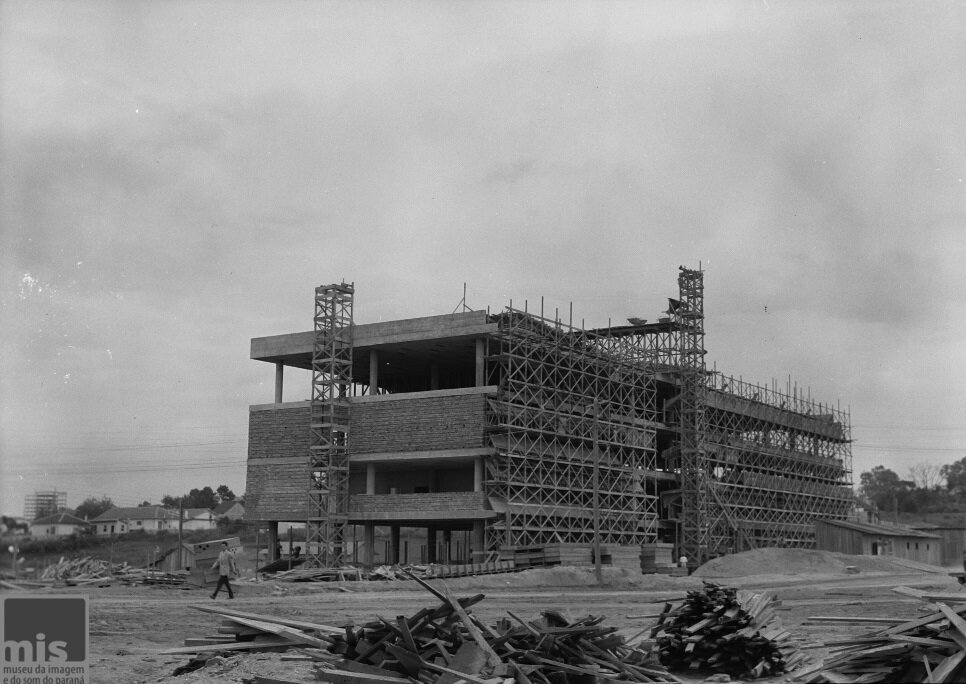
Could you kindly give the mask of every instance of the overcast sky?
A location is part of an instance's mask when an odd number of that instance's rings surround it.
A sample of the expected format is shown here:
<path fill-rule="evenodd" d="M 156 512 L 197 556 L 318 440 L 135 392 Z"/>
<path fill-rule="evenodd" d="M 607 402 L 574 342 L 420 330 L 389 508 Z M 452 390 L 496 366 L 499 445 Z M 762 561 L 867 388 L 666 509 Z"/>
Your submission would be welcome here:
<path fill-rule="evenodd" d="M 340 2 L 226 1 L 0 2 L 0 511 L 22 515 L 24 494 L 45 489 L 67 490 L 69 506 L 102 494 L 125 506 L 219 483 L 244 492 L 248 405 L 273 401 L 274 367 L 248 359 L 250 338 L 312 328 L 313 287 L 345 280 L 356 285 L 355 320 L 359 323 L 453 312 L 466 291 L 471 308 L 544 303 L 594 328 L 632 316 L 655 319 L 677 292 L 678 265 L 705 268 L 708 363 L 748 380 L 808 387 L 813 399 L 851 408 L 855 478 L 880 463 L 904 476 L 915 462 L 943 465 L 966 457 L 966 6 L 951 2 Z M 309 398 L 308 375 L 288 373 L 285 400 Z"/>

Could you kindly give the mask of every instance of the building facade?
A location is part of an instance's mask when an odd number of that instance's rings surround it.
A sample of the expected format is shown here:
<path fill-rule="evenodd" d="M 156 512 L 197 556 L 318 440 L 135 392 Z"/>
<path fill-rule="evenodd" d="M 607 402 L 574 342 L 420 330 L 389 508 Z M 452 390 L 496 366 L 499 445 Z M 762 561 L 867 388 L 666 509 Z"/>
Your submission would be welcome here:
<path fill-rule="evenodd" d="M 47 491 L 36 491 L 32 494 L 26 495 L 24 505 L 24 517 L 29 521 L 59 513 L 67 508 L 67 493 L 54 490 Z"/>
<path fill-rule="evenodd" d="M 30 535 L 36 538 L 52 538 L 65 537 L 74 534 L 80 534 L 90 527 L 88 522 L 66 511 L 33 520 L 30 524 Z"/>
<path fill-rule="evenodd" d="M 315 330 L 253 339 L 250 358 L 276 365 L 275 402 L 250 406 L 246 517 L 276 528 L 279 521 L 308 521 L 308 550 L 322 564 L 372 563 L 377 529 L 389 531 L 389 561 L 399 559 L 401 534 L 419 530 L 428 562 L 450 560 L 458 547 L 460 560 L 498 558 L 526 548 L 602 544 L 615 551 L 668 542 L 697 562 L 715 555 L 765 546 L 815 547 L 814 519 L 845 519 L 852 504 L 849 414 L 805 396 L 794 387 L 755 385 L 706 369 L 702 272 L 680 268 L 677 297 L 654 323 L 631 318 L 628 325 L 588 330 L 528 310 L 478 311 L 368 324 L 352 322 L 353 287 L 342 283 L 316 289 Z M 312 372 L 311 399 L 300 402 L 281 402 L 285 367 Z"/>
<path fill-rule="evenodd" d="M 177 512 L 169 510 L 159 506 L 144 506 L 142 507 L 114 507 L 90 521 L 95 534 L 99 536 L 109 536 L 137 531 L 141 531 L 151 534 L 155 534 L 178 529 L 179 516 Z"/>

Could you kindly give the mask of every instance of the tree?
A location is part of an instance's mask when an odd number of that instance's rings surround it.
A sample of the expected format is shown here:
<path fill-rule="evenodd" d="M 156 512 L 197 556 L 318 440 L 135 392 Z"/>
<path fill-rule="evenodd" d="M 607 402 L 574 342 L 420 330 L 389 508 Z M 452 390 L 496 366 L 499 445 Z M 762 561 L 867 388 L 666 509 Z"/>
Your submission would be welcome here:
<path fill-rule="evenodd" d="M 236 497 L 232 490 L 226 485 L 222 484 L 217 487 L 216 492 L 219 498 L 219 502 L 222 503 L 235 500 Z"/>
<path fill-rule="evenodd" d="M 89 520 L 98 516 L 114 507 L 114 503 L 109 497 L 105 496 L 99 499 L 92 496 L 84 500 L 75 510 L 75 515 L 80 518 Z"/>
<path fill-rule="evenodd" d="M 192 508 L 214 508 L 218 503 L 215 493 L 209 485 L 201 489 L 194 488 L 187 495 L 185 503 L 185 507 Z"/>
<path fill-rule="evenodd" d="M 144 501 L 137 506 L 139 507 L 150 507 L 154 505 L 150 502 L 146 500 Z"/>
<path fill-rule="evenodd" d="M 943 465 L 940 470 L 940 475 L 946 479 L 946 485 L 948 490 L 952 491 L 962 487 L 966 487 L 966 457 L 951 464 Z"/>
<path fill-rule="evenodd" d="M 903 480 L 892 470 L 880 465 L 873 468 L 871 472 L 863 472 L 860 476 L 860 492 L 866 501 L 875 505 L 881 510 L 887 511 L 892 510 L 894 506 L 903 511 L 914 512 L 918 509 L 914 494 L 915 486 L 913 482 Z"/>
<path fill-rule="evenodd" d="M 912 481 L 917 488 L 928 490 L 938 490 L 943 484 L 945 478 L 942 471 L 947 466 L 940 466 L 936 464 L 923 462 L 918 462 L 910 467 L 908 473 L 908 479 Z"/>

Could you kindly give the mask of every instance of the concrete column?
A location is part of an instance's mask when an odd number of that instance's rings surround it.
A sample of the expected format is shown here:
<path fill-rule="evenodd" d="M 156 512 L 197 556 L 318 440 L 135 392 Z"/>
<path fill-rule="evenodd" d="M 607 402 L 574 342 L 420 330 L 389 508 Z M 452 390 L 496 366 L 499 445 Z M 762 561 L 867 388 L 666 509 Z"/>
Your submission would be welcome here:
<path fill-rule="evenodd" d="M 375 563 L 374 557 L 375 533 L 375 524 L 367 521 L 364 525 L 364 555 L 363 564 L 368 568 L 374 567 Z"/>
<path fill-rule="evenodd" d="M 475 386 L 478 387 L 484 386 L 485 382 L 484 340 L 482 337 L 475 339 Z"/>
<path fill-rule="evenodd" d="M 275 384 L 275 403 L 278 404 L 282 403 L 283 391 L 284 366 L 281 362 L 276 363 Z"/>
<path fill-rule="evenodd" d="M 437 551 L 436 546 L 437 542 L 436 533 L 437 531 L 435 527 L 427 527 L 427 563 L 437 563 Z"/>
<path fill-rule="evenodd" d="M 473 559 L 473 563 L 482 563 L 485 559 L 486 555 L 485 542 L 484 521 L 477 520 L 473 522 L 471 546 Z"/>
<path fill-rule="evenodd" d="M 439 368 L 437 364 L 433 363 L 430 370 L 431 377 L 430 378 L 431 390 L 439 390 Z"/>
<path fill-rule="evenodd" d="M 278 531 L 278 521 L 269 521 L 268 526 L 268 547 L 269 549 L 268 560 L 276 560 L 279 558 L 278 549 L 279 540 Z"/>
<path fill-rule="evenodd" d="M 400 564 L 400 525 L 393 525 L 390 529 L 390 557 L 387 562 L 390 564 Z"/>
<path fill-rule="evenodd" d="M 483 460 L 483 456 L 478 456 L 474 458 L 473 464 L 474 468 L 473 479 L 473 492 L 483 492 L 483 479 L 484 475 Z"/>
<path fill-rule="evenodd" d="M 369 394 L 370 396 L 378 394 L 378 350 L 370 350 L 369 355 Z"/>
<path fill-rule="evenodd" d="M 371 495 L 375 494 L 376 480 L 375 464 L 370 463 L 366 465 L 366 494 Z"/>

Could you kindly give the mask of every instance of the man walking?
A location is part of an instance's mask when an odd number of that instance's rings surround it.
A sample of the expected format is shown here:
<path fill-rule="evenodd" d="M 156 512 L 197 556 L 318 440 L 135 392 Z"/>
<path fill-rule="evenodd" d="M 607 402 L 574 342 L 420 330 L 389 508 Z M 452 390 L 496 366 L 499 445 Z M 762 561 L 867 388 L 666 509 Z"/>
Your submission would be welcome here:
<path fill-rule="evenodd" d="M 222 542 L 222 548 L 217 558 L 212 565 L 212 569 L 218 568 L 220 573 L 218 583 L 214 592 L 210 598 L 215 599 L 222 586 L 226 588 L 230 599 L 234 599 L 233 590 L 229 582 L 230 574 L 237 574 L 237 568 L 234 556 L 229 550 L 227 542 Z"/>

